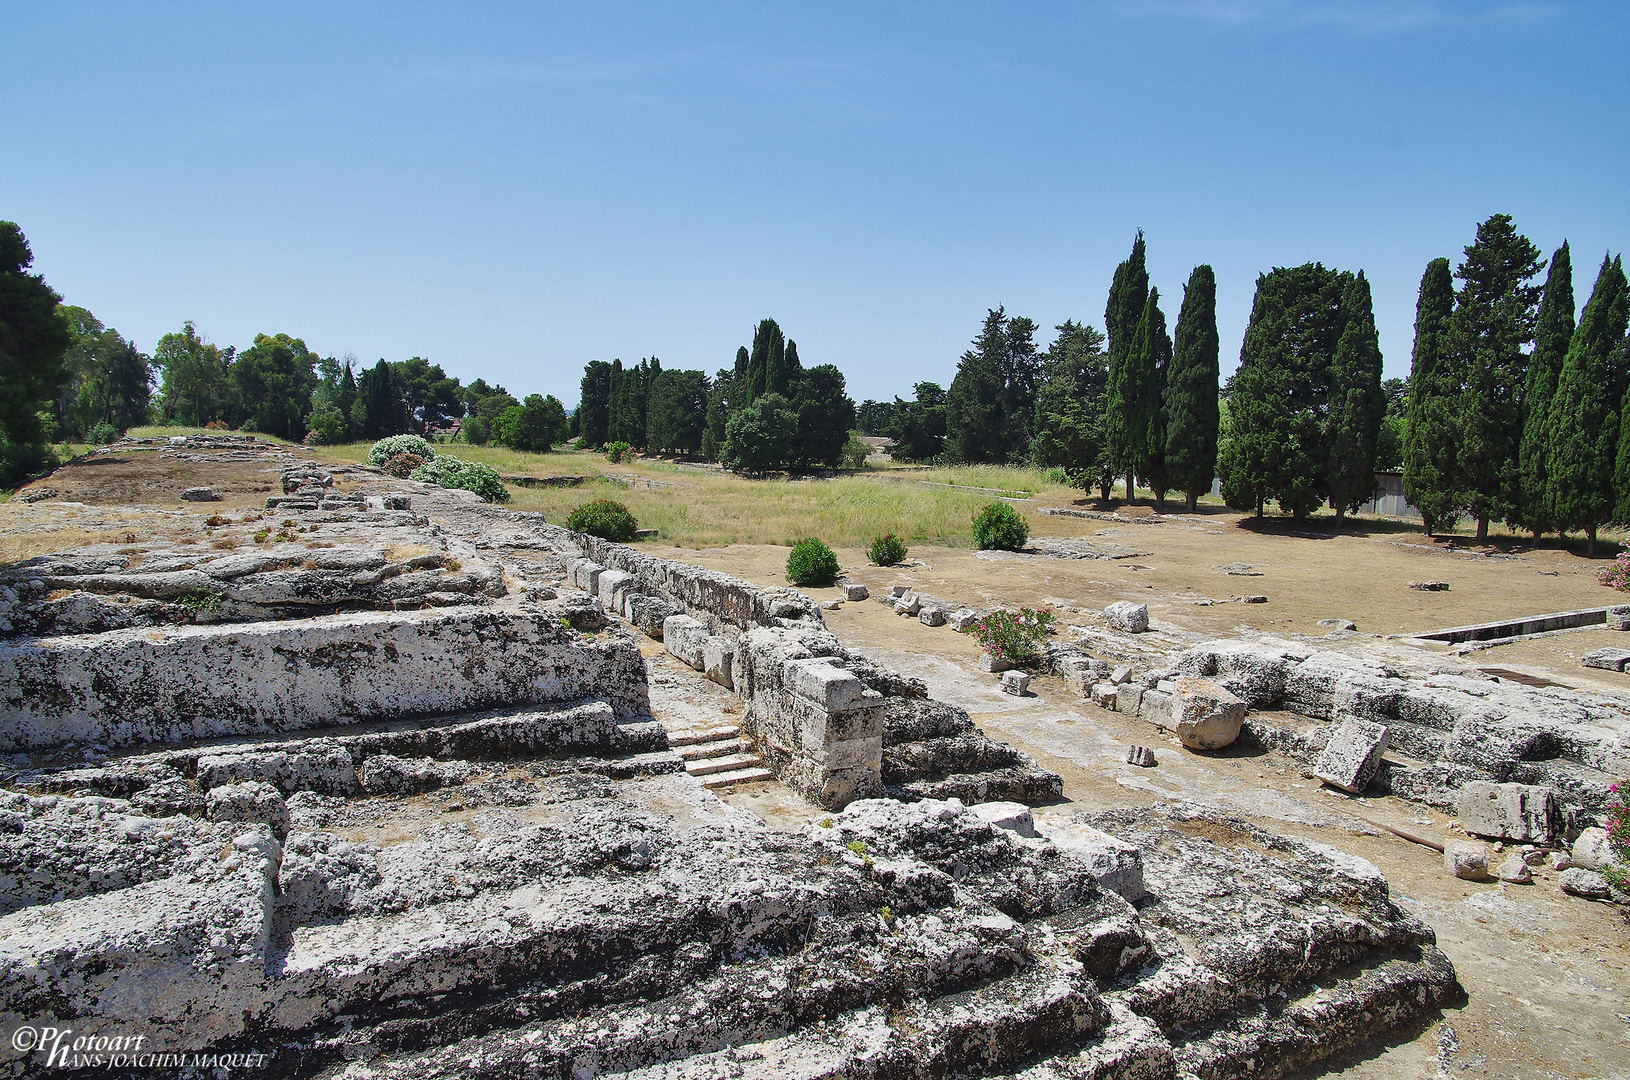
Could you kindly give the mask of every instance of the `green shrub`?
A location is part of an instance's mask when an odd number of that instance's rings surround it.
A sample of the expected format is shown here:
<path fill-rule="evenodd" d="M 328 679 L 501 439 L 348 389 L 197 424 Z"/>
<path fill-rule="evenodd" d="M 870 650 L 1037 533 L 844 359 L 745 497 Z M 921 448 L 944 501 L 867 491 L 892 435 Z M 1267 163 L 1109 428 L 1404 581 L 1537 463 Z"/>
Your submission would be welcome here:
<path fill-rule="evenodd" d="M 606 449 L 608 461 L 612 463 L 620 463 L 632 448 L 630 444 L 624 441 L 617 441 L 609 444 Z"/>
<path fill-rule="evenodd" d="M 429 459 L 419 454 L 407 452 L 402 452 L 392 456 L 382 466 L 386 473 L 399 479 L 407 479 L 415 470 L 428 463 Z"/>
<path fill-rule="evenodd" d="M 1018 512 L 1008 503 L 990 503 L 973 518 L 973 535 L 976 548 L 983 550 L 996 549 L 1017 551 L 1023 549 L 1029 537 L 1028 526 Z"/>
<path fill-rule="evenodd" d="M 433 458 L 411 472 L 408 478 L 415 481 L 432 483 L 445 488 L 470 490 L 488 502 L 507 502 L 510 497 L 495 469 L 483 463 L 466 461 L 445 455 Z"/>
<path fill-rule="evenodd" d="M 863 469 L 871 449 L 858 436 L 855 432 L 851 431 L 841 451 L 840 460 L 843 467 L 851 469 Z"/>
<path fill-rule="evenodd" d="M 874 539 L 869 550 L 869 556 L 872 562 L 879 566 L 889 566 L 897 564 L 903 560 L 907 553 L 907 548 L 899 538 L 888 533 Z"/>
<path fill-rule="evenodd" d="M 1602 868 L 1601 872 L 1612 887 L 1622 892 L 1630 892 L 1630 874 L 1624 867 L 1630 864 L 1630 777 L 1609 786 L 1609 802 L 1604 815 L 1604 825 L 1608 835 L 1610 847 L 1617 863 L 1625 865 L 1611 865 Z"/>
<path fill-rule="evenodd" d="M 88 445 L 103 446 L 113 443 L 120 438 L 121 432 L 112 424 L 105 420 L 99 422 L 91 428 L 86 437 Z"/>
<path fill-rule="evenodd" d="M 402 434 L 385 437 L 372 445 L 368 457 L 368 464 L 375 467 L 383 467 L 385 463 L 398 454 L 409 453 L 418 455 L 428 462 L 436 457 L 436 452 L 428 441 L 418 435 Z"/>
<path fill-rule="evenodd" d="M 835 581 L 840 569 L 837 557 L 831 548 L 818 539 L 811 538 L 801 541 L 793 546 L 787 560 L 786 573 L 789 580 L 798 585 L 827 585 Z"/>
<path fill-rule="evenodd" d="M 623 504 L 610 499 L 602 499 L 578 506 L 567 518 L 566 527 L 574 531 L 585 533 L 616 542 L 627 542 L 634 539 L 638 526 L 636 519 Z"/>
<path fill-rule="evenodd" d="M 1052 630 L 1055 617 L 1052 611 L 1021 608 L 1016 610 L 999 610 L 987 616 L 974 625 L 972 632 L 984 650 L 995 658 L 1017 666 L 1026 666 L 1036 663 L 1040 658 L 1039 645 Z"/>

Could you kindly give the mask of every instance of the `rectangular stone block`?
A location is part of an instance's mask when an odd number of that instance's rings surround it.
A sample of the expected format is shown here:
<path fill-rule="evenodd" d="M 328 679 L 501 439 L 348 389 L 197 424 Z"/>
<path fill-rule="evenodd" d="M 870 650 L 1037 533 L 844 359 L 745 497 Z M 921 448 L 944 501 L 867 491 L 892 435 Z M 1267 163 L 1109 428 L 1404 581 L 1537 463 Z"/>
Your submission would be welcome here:
<path fill-rule="evenodd" d="M 735 689 L 733 672 L 736 643 L 733 639 L 719 635 L 712 635 L 706 639 L 703 649 L 703 670 L 707 678 L 729 689 Z"/>
<path fill-rule="evenodd" d="M 812 658 L 787 661 L 782 667 L 782 677 L 788 689 L 793 693 L 835 712 L 859 706 L 864 702 L 865 687 L 853 673 L 834 665 L 829 658 Z"/>
<path fill-rule="evenodd" d="M 662 637 L 668 652 L 696 670 L 704 670 L 704 646 L 709 635 L 706 627 L 697 620 L 687 615 L 671 615 L 664 620 Z"/>
<path fill-rule="evenodd" d="M 932 627 L 937 627 L 945 624 L 946 620 L 945 614 L 941 608 L 934 606 L 921 607 L 918 613 L 919 622 L 924 625 Z"/>
<path fill-rule="evenodd" d="M 1088 696 L 1091 688 L 1098 680 L 1098 675 L 1092 658 L 1081 655 L 1065 658 L 1061 663 L 1062 675 L 1067 686 L 1072 693 L 1084 697 Z"/>
<path fill-rule="evenodd" d="M 1175 730 L 1178 720 L 1174 696 L 1170 693 L 1155 689 L 1144 689 L 1138 704 L 1136 713 L 1140 718 L 1165 730 Z"/>
<path fill-rule="evenodd" d="M 681 613 L 670 603 L 659 597 L 645 594 L 635 593 L 627 597 L 626 616 L 633 625 L 654 639 L 661 640 L 663 636 L 663 622 L 668 616 Z"/>
<path fill-rule="evenodd" d="M 832 713 L 813 701 L 793 696 L 789 705 L 791 723 L 796 733 L 796 743 L 801 748 L 814 751 L 831 742 L 882 736 L 884 729 L 882 698 L 874 693 L 870 699 L 872 705 Z"/>
<path fill-rule="evenodd" d="M 1485 781 L 1471 781 L 1460 787 L 1458 807 L 1460 824 L 1466 832 L 1474 835 L 1522 842 L 1549 843 L 1554 837 L 1560 817 L 1554 792 L 1550 788 L 1516 783 L 1496 783 Z"/>
<path fill-rule="evenodd" d="M 628 593 L 634 582 L 633 575 L 617 570 L 606 570 L 601 572 L 597 580 L 596 592 L 606 610 L 620 614 L 624 612 L 624 602 Z"/>
<path fill-rule="evenodd" d="M 1107 682 L 1101 682 L 1093 685 L 1090 689 L 1090 700 L 1094 704 L 1111 711 L 1115 710 L 1116 706 L 1119 688 L 1115 684 Z"/>
<path fill-rule="evenodd" d="M 1115 711 L 1131 716 L 1139 716 L 1139 709 L 1144 691 L 1141 685 L 1129 682 L 1117 685 Z"/>
<path fill-rule="evenodd" d="M 581 589 L 594 595 L 598 595 L 598 578 L 605 568 L 596 562 L 586 560 L 578 567 L 578 575 L 574 583 Z"/>
<path fill-rule="evenodd" d="M 837 771 L 853 769 L 881 769 L 882 749 L 882 736 L 828 742 L 821 750 L 809 754 L 809 759 L 818 766 L 828 771 Z"/>
<path fill-rule="evenodd" d="M 842 586 L 843 598 L 848 601 L 860 601 L 869 598 L 869 589 L 863 584 L 849 583 Z"/>
<path fill-rule="evenodd" d="M 1360 793 L 1366 788 L 1380 768 L 1382 756 L 1389 743 L 1390 731 L 1386 725 L 1359 719 L 1349 719 L 1342 722 L 1332 734 L 1329 742 L 1315 764 L 1314 773 L 1320 780 L 1351 793 Z"/>
<path fill-rule="evenodd" d="M 956 610 L 950 617 L 949 624 L 952 629 L 958 632 L 965 632 L 972 628 L 979 620 L 978 613 L 972 609 L 964 608 Z"/>

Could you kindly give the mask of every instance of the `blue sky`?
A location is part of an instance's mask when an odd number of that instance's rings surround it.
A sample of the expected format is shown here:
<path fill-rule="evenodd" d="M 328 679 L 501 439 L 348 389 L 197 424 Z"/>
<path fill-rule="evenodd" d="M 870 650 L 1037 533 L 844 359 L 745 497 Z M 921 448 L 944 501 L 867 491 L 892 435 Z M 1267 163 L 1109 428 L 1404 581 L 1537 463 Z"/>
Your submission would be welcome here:
<path fill-rule="evenodd" d="M 575 401 L 584 362 L 658 355 L 667 367 L 725 367 L 761 317 L 777 318 L 808 364 L 837 363 L 856 400 L 902 394 L 923 378 L 945 384 L 988 307 L 999 304 L 1048 328 L 1068 317 L 1101 325 L 1110 276 L 1141 226 L 1170 320 L 1195 263 L 1217 269 L 1224 374 L 1235 366 L 1257 273 L 1314 259 L 1370 276 L 1388 375 L 1407 373 L 1415 292 L 1428 259 L 1459 254 L 1482 217 L 1504 211 L 1546 252 L 1571 239 L 1581 305 L 1603 252 L 1630 243 L 1630 5 L 1619 3 L 1130 0 L 1069 5 L 716 4 L 6 4 L 0 7 L 0 216 L 22 225 L 50 284 L 146 348 L 188 318 L 219 343 L 246 345 L 257 332 L 297 334 L 321 354 L 433 359 L 454 374 Z"/>

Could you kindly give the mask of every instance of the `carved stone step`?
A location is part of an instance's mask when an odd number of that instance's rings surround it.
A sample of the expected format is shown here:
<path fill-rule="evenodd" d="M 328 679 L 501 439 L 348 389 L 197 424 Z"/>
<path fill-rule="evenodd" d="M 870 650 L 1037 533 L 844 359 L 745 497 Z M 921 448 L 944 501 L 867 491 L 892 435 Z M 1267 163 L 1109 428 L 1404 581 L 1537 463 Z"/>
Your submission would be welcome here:
<path fill-rule="evenodd" d="M 766 767 L 751 767 L 738 769 L 709 775 L 703 778 L 703 785 L 710 789 L 717 789 L 744 783 L 774 780 L 774 773 Z"/>
<path fill-rule="evenodd" d="M 688 761 L 720 757 L 728 755 L 744 753 L 750 751 L 750 744 L 745 740 L 738 738 L 731 738 L 713 742 L 697 743 L 681 747 L 678 751 L 681 757 Z"/>
<path fill-rule="evenodd" d="M 668 745 L 676 749 L 681 747 L 737 737 L 741 732 L 738 725 L 723 725 L 716 727 L 701 729 L 682 729 L 668 731 Z"/>
<path fill-rule="evenodd" d="M 704 776 L 754 766 L 762 766 L 762 760 L 755 754 L 732 754 L 727 756 L 686 761 L 686 771 L 695 776 Z"/>

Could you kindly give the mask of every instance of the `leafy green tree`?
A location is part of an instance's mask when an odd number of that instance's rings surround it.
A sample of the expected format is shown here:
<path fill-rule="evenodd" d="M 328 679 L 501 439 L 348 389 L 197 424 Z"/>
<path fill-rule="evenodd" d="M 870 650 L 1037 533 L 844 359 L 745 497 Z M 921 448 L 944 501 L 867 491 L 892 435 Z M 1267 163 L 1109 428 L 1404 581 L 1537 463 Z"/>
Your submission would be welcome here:
<path fill-rule="evenodd" d="M 1187 283 L 1176 326 L 1173 357 L 1166 383 L 1165 405 L 1167 426 L 1165 449 L 1165 467 L 1173 486 L 1184 492 L 1189 512 L 1195 511 L 1199 495 L 1210 492 L 1216 469 L 1219 422 L 1220 343 L 1215 316 L 1216 287 L 1214 272 L 1208 264 L 1195 267 Z"/>
<path fill-rule="evenodd" d="M 1413 343 L 1409 401 L 1403 447 L 1403 483 L 1406 500 L 1421 512 L 1427 535 L 1454 523 L 1459 504 L 1454 474 L 1458 443 L 1457 405 L 1458 391 L 1452 367 L 1445 356 L 1445 339 L 1453 312 L 1454 294 L 1449 259 L 1432 259 L 1424 272 L 1419 291 Z"/>
<path fill-rule="evenodd" d="M 660 373 L 653 382 L 648 395 L 646 446 L 651 450 L 665 452 L 692 452 L 700 449 L 706 428 L 709 381 L 704 372 L 693 370 L 667 370 Z"/>
<path fill-rule="evenodd" d="M 293 441 L 299 441 L 305 433 L 304 417 L 317 382 L 315 369 L 318 357 L 308 349 L 302 340 L 283 334 L 272 335 L 258 334 L 251 346 L 238 355 L 231 369 L 236 388 L 246 414 L 245 423 L 260 431 Z"/>
<path fill-rule="evenodd" d="M 1006 346 L 1006 318 L 1004 308 L 989 310 L 980 335 L 963 355 L 947 395 L 945 455 L 955 462 L 999 462 L 1006 459 L 1006 429 L 1003 405 L 1002 353 Z"/>
<path fill-rule="evenodd" d="M 1378 437 L 1386 402 L 1381 383 L 1382 359 L 1374 319 L 1371 289 L 1362 271 L 1348 285 L 1342 300 L 1342 329 L 1328 374 L 1329 398 L 1325 424 L 1326 467 L 1325 482 L 1338 521 L 1374 495 Z"/>
<path fill-rule="evenodd" d="M 1409 382 L 1408 378 L 1393 378 L 1383 380 L 1382 389 L 1385 405 L 1377 438 L 1376 460 L 1375 464 L 1377 471 L 1398 472 L 1403 468 L 1403 453 Z"/>
<path fill-rule="evenodd" d="M 1107 381 L 1107 363 L 1103 349 L 1104 337 L 1096 328 L 1068 320 L 1054 328 L 1058 333 L 1044 356 L 1044 377 L 1037 392 L 1035 433 L 1031 445 L 1031 460 L 1040 467 L 1062 467 L 1073 482 L 1085 488 L 1097 483 L 1106 497 L 1112 478 L 1108 466 L 1103 427 L 1104 398 Z"/>
<path fill-rule="evenodd" d="M 726 440 L 722 462 L 734 470 L 761 475 L 787 462 L 798 417 L 787 399 L 771 391 L 754 397 L 751 404 L 730 411 L 726 426 Z"/>
<path fill-rule="evenodd" d="M 0 445 L 0 480 L 10 482 L 41 464 L 46 458 L 40 414 L 57 393 L 62 377 L 62 360 L 71 340 L 66 322 L 56 313 L 61 298 L 46 284 L 42 275 L 27 273 L 34 259 L 24 234 L 14 222 L 0 221 Z"/>
<path fill-rule="evenodd" d="M 546 452 L 565 439 L 568 423 L 563 406 L 553 395 L 544 396 L 533 394 L 528 396 L 521 405 L 507 408 L 500 418 L 504 444 L 524 452 Z"/>
<path fill-rule="evenodd" d="M 706 460 L 717 461 L 722 460 L 727 439 L 727 422 L 732 396 L 745 378 L 745 348 L 738 352 L 737 372 L 721 368 L 716 374 L 707 395 L 705 420 L 701 444 L 701 454 Z"/>
<path fill-rule="evenodd" d="M 598 448 L 608 442 L 612 365 L 600 360 L 593 360 L 586 365 L 580 387 L 580 403 L 575 415 L 578 419 L 580 445 L 589 448 Z"/>
<path fill-rule="evenodd" d="M 844 447 L 855 421 L 855 405 L 846 393 L 845 377 L 835 365 L 824 364 L 808 369 L 800 368 L 793 382 L 792 404 L 797 416 L 797 428 L 789 452 L 789 461 L 800 466 L 838 467 Z"/>
<path fill-rule="evenodd" d="M 187 320 L 180 331 L 162 336 L 155 347 L 152 364 L 160 371 L 161 381 L 159 394 L 161 413 L 166 420 L 190 420 L 193 427 L 201 427 L 213 420 L 225 420 L 232 411 L 232 382 L 229 371 L 236 355 L 232 346 L 222 350 L 199 335 L 194 324 Z"/>
<path fill-rule="evenodd" d="M 1149 280 L 1145 264 L 1145 243 L 1141 228 L 1136 235 L 1130 257 L 1117 265 L 1106 306 L 1105 319 L 1109 357 L 1107 391 L 1104 413 L 1104 431 L 1111 470 L 1126 477 L 1128 502 L 1132 499 L 1134 479 L 1147 439 L 1147 425 L 1151 414 L 1149 403 L 1139 401 L 1138 394 L 1143 382 L 1131 371 L 1134 341 L 1148 301 Z"/>
<path fill-rule="evenodd" d="M 1543 267 L 1538 248 L 1515 231 L 1509 215 L 1495 214 L 1478 226 L 1475 242 L 1467 247 L 1455 275 L 1461 282 L 1444 347 L 1458 386 L 1456 413 L 1460 427 L 1454 484 L 1464 508 L 1477 522 L 1477 542 L 1486 541 L 1488 522 L 1516 514 L 1520 496 L 1518 454 L 1523 421 L 1521 397 L 1529 359 L 1523 349 L 1533 338 L 1540 287 L 1527 284 Z"/>
<path fill-rule="evenodd" d="M 1560 531 L 1582 529 L 1587 533 L 1590 554 L 1594 555 L 1598 527 L 1614 518 L 1620 500 L 1615 493 L 1616 456 L 1620 442 L 1620 407 L 1624 392 L 1623 349 L 1630 312 L 1630 293 L 1620 258 L 1604 259 L 1591 295 L 1584 308 L 1566 354 L 1550 406 L 1549 516 Z M 1630 481 L 1630 460 L 1626 460 L 1623 478 Z"/>
<path fill-rule="evenodd" d="M 104 341 L 97 381 L 100 417 L 122 433 L 132 427 L 148 423 L 152 373 L 149 359 L 139 351 L 133 342 L 123 339 L 116 332 L 110 331 Z"/>
<path fill-rule="evenodd" d="M 933 382 L 921 382 L 914 385 L 915 400 L 907 403 L 896 397 L 892 407 L 890 420 L 881 433 L 893 441 L 889 456 L 899 461 L 927 461 L 939 456 L 943 449 L 946 430 L 946 391 Z"/>
<path fill-rule="evenodd" d="M 1519 496 L 1509 520 L 1531 530 L 1535 541 L 1551 526 L 1546 510 L 1550 491 L 1548 462 L 1550 406 L 1575 327 L 1575 303 L 1569 246 L 1566 241 L 1553 254 L 1536 318 L 1534 348 L 1530 356 L 1522 400 L 1523 424 L 1518 450 Z"/>
<path fill-rule="evenodd" d="M 857 426 L 860 434 L 872 437 L 882 437 L 890 424 L 894 413 L 895 405 L 891 402 L 876 402 L 868 399 L 857 406 Z"/>
<path fill-rule="evenodd" d="M 424 435 L 430 427 L 444 427 L 450 419 L 464 416 L 466 410 L 458 379 L 447 377 L 440 365 L 434 365 L 419 356 L 392 365 L 395 384 L 402 398 L 409 431 Z"/>
<path fill-rule="evenodd" d="M 1160 308 L 1158 289 L 1151 289 L 1135 335 L 1129 370 L 1138 383 L 1135 416 L 1139 424 L 1131 430 L 1142 433 L 1135 460 L 1137 473 L 1154 495 L 1157 508 L 1163 508 L 1164 497 L 1170 486 L 1165 466 L 1166 418 L 1164 402 L 1166 377 L 1173 349 L 1164 314 Z M 1129 497 L 1133 488 L 1128 480 Z"/>

